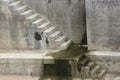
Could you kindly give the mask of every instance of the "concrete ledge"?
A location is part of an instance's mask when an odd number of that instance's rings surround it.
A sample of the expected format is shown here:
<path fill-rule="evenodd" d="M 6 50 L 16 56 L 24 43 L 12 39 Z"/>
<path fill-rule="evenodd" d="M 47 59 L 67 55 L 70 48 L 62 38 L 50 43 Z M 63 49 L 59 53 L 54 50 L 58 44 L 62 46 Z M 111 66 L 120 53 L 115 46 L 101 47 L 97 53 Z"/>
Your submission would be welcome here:
<path fill-rule="evenodd" d="M 54 59 L 50 56 L 46 56 L 47 53 L 48 55 L 49 51 L 47 50 L 43 51 L 45 50 L 0 50 L 0 74 L 3 75 L 25 75 L 38 76 L 42 76 L 43 74 L 43 65 L 46 64 L 54 64 Z"/>
<path fill-rule="evenodd" d="M 104 60 L 102 61 L 106 60 L 119 61 L 120 61 L 120 52 L 108 51 L 92 51 L 88 54 L 89 56 L 92 60 L 98 60 L 96 61 L 100 60 L 98 61 Z"/>
<path fill-rule="evenodd" d="M 106 69 L 109 71 L 107 72 L 114 73 L 120 73 L 120 52 L 108 51 L 91 51 L 88 55 L 87 53 L 88 58 L 89 56 L 91 60 L 95 62 L 97 62 L 95 63 L 101 66 L 101 67 Z"/>

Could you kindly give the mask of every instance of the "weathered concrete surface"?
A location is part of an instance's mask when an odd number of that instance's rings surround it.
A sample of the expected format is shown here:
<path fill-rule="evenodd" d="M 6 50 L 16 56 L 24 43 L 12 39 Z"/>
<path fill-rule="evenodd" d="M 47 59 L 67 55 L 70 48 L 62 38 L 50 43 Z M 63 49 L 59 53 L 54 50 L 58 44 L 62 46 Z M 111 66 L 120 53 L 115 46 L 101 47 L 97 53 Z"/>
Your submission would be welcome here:
<path fill-rule="evenodd" d="M 58 29 L 64 32 L 70 38 L 75 42 L 80 43 L 84 33 L 85 29 L 84 17 L 85 13 L 84 6 L 84 0 L 33 0 L 23 0 L 25 4 L 26 4 L 32 9 L 33 9 L 39 13 L 43 14 L 44 15 L 49 19 L 56 25 L 57 29 Z M 42 45 L 40 41 L 36 41 L 34 38 L 35 29 L 31 24 L 26 22 L 23 17 L 19 16 L 14 10 L 8 8 L 6 4 L 0 3 L 0 45 L 1 43 L 0 48 L 2 49 L 6 48 L 19 49 L 31 49 L 41 48 L 41 44 Z M 4 0 L 6 1 L 8 0 Z"/>
<path fill-rule="evenodd" d="M 35 77 L 25 76 L 13 75 L 0 75 L 0 80 L 38 80 L 39 78 L 40 77 Z"/>
<path fill-rule="evenodd" d="M 101 67 L 106 69 L 108 71 L 106 72 L 115 73 L 120 73 L 120 52 L 104 51 L 92 51 L 88 54 L 88 58 L 89 56 L 90 58 L 93 62 L 97 62 L 95 63 L 101 66 Z"/>
<path fill-rule="evenodd" d="M 0 80 L 38 80 L 40 78 L 38 77 L 33 77 L 25 76 L 11 75 L 0 75 Z M 104 79 L 105 80 L 119 80 L 120 76 L 118 73 L 118 75 L 114 74 L 107 74 Z M 73 78 L 69 79 L 65 77 L 66 78 L 59 78 L 61 77 L 57 78 L 53 78 L 49 77 L 51 78 L 45 78 L 42 80 L 59 80 L 57 79 L 62 80 L 84 80 L 79 78 Z M 85 80 L 94 80 L 92 79 L 84 79 Z"/>
<path fill-rule="evenodd" d="M 64 76 L 66 77 L 70 77 L 72 76 L 73 78 L 80 77 L 80 74 L 77 69 L 77 64 L 78 58 L 58 59 L 45 55 L 52 51 L 47 50 L 49 51 L 43 50 L 0 50 L 0 75 L 23 75 L 38 76 L 42 76 L 43 78 L 44 71 L 47 72 L 47 69 L 46 70 L 44 66 L 47 65 L 55 65 L 54 67 L 48 66 L 48 68 L 52 70 L 49 71 L 53 71 L 52 72 L 48 72 L 48 73 L 53 74 L 51 73 L 55 71 L 53 70 L 56 70 L 56 73 L 54 74 L 59 75 L 57 74 L 65 75 L 63 74 L 67 75 L 68 74 L 64 74 L 69 72 L 69 76 Z M 64 72 L 67 71 L 68 71 L 68 72 Z"/>
<path fill-rule="evenodd" d="M 120 51 L 120 44 L 119 46 L 120 40 L 120 21 L 119 23 L 120 17 L 120 0 L 85 0 L 86 2 L 86 10 L 87 26 L 87 30 L 88 40 L 88 44 L 89 50 L 113 50 Z"/>
<path fill-rule="evenodd" d="M 3 75 L 23 75 L 38 76 L 43 76 L 43 70 L 44 60 L 50 59 L 48 60 L 54 59 L 50 57 L 46 57 L 44 56 L 48 53 L 47 51 L 35 50 L 37 51 L 33 50 L 34 51 L 30 50 L 32 51 L 24 50 L 10 50 L 4 51 L 6 50 L 0 50 L 0 69 L 1 67 L 0 72 L 0 74 Z M 49 61 L 47 62 L 48 61 L 44 61 L 46 62 L 49 64 L 52 62 Z"/>
<path fill-rule="evenodd" d="M 81 40 L 83 36 L 85 29 L 85 5 L 84 0 L 33 0 L 35 1 L 31 0 L 24 0 L 26 4 L 30 6 L 30 7 L 35 9 L 38 12 L 44 15 L 54 23 L 52 24 L 55 24 L 58 29 L 62 31 L 75 42 L 80 43 Z"/>
<path fill-rule="evenodd" d="M 43 66 L 48 65 L 55 65 L 54 67 L 48 66 L 47 66 L 52 72 L 47 72 L 51 75 L 54 71 L 55 69 L 55 75 L 61 74 L 62 75 L 66 75 L 68 74 L 64 74 L 69 72 L 70 75 L 68 76 L 64 76 L 67 77 L 71 77 L 76 78 L 80 77 L 80 73 L 78 72 L 77 65 L 78 58 L 68 58 L 58 59 L 48 56 L 45 55 L 49 53 L 48 51 L 36 50 L 30 50 L 32 51 L 28 50 L 0 50 L 0 75 L 24 75 L 39 76 L 43 75 L 44 71 L 43 73 L 43 69 L 45 72 L 50 71 L 48 70 Z M 68 72 L 65 72 L 66 71 Z"/>

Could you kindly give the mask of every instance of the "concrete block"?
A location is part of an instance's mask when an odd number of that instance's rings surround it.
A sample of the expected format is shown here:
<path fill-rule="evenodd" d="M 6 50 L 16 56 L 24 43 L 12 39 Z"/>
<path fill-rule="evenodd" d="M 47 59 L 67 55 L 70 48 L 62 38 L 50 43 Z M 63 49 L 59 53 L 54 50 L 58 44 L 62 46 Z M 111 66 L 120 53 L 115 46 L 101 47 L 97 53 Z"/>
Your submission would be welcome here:
<path fill-rule="evenodd" d="M 8 57 L 8 64 L 14 64 L 19 63 L 17 64 L 22 63 L 23 63 L 24 59 L 23 60 L 21 59 L 11 59 L 13 58 L 9 59 Z"/>
<path fill-rule="evenodd" d="M 24 64 L 24 73 L 22 74 L 33 76 L 39 76 L 43 74 L 43 67 L 42 63 L 32 63 L 34 64 L 29 63 L 28 64 Z"/>
<path fill-rule="evenodd" d="M 3 63 L 8 63 L 8 59 L 0 59 L 0 64 L 2 63 L 5 64 Z"/>
<path fill-rule="evenodd" d="M 8 73 L 6 74 L 16 75 L 20 75 L 24 74 L 24 71 L 23 62 L 19 63 L 9 63 L 8 66 Z"/>

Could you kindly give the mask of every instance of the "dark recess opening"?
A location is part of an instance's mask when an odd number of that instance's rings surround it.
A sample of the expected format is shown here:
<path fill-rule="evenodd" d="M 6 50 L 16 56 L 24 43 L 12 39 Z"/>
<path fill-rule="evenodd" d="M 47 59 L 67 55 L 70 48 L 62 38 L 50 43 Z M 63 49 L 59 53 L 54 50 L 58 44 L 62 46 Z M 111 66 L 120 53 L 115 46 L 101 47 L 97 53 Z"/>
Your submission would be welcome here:
<path fill-rule="evenodd" d="M 34 37 L 37 41 L 42 40 L 42 38 L 40 34 L 38 33 L 40 32 L 35 32 Z"/>
<path fill-rule="evenodd" d="M 85 31 L 83 38 L 81 42 L 81 45 L 87 45 L 87 33 Z"/>

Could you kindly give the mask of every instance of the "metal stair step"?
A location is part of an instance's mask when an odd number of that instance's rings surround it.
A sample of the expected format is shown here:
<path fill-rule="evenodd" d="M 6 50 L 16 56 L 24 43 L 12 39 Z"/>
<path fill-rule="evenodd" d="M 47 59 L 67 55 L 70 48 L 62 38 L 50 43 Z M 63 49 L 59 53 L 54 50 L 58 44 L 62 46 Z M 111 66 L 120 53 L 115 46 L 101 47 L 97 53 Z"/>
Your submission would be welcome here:
<path fill-rule="evenodd" d="M 56 27 L 52 27 L 48 28 L 48 29 L 44 31 L 44 36 L 47 37 L 56 31 Z"/>
<path fill-rule="evenodd" d="M 72 44 L 72 40 L 69 40 L 60 45 L 60 49 L 66 49 Z"/>
<path fill-rule="evenodd" d="M 63 36 L 61 36 L 57 39 L 55 41 L 58 46 L 63 43 L 67 40 L 67 38 L 64 34 Z"/>

